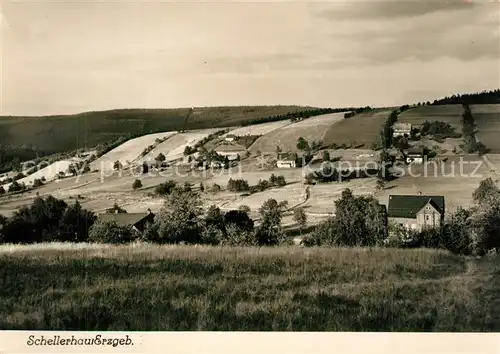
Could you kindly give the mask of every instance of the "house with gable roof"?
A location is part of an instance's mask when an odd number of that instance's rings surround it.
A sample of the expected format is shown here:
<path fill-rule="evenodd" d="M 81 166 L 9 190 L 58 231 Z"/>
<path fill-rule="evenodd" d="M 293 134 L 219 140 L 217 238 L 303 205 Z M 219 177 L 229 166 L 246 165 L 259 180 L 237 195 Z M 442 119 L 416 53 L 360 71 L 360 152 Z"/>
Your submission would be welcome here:
<path fill-rule="evenodd" d="M 146 228 L 148 223 L 154 223 L 154 215 L 148 208 L 148 213 L 104 213 L 98 215 L 98 219 L 103 222 L 114 222 L 121 226 L 129 226 L 136 231 L 140 233 L 144 232 Z"/>
<path fill-rule="evenodd" d="M 426 228 L 440 227 L 444 222 L 445 208 L 445 196 L 407 195 L 390 195 L 388 206 L 388 222 L 410 230 L 421 231 Z"/>

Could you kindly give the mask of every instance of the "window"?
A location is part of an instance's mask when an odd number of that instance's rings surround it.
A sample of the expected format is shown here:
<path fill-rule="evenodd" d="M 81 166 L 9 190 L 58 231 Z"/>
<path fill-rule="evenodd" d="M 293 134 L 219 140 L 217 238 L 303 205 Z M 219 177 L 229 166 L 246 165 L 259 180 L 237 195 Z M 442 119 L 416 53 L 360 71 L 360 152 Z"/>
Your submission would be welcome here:
<path fill-rule="evenodd" d="M 426 220 L 429 221 L 430 220 L 430 216 L 428 215 L 426 215 Z"/>

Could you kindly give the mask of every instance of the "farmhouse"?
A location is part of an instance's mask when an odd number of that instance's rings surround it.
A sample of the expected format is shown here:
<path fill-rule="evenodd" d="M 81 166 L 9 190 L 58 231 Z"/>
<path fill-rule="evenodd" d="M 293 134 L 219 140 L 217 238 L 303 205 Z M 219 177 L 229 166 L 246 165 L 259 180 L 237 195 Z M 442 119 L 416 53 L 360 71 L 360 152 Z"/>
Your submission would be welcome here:
<path fill-rule="evenodd" d="M 236 135 L 232 134 L 228 134 L 225 138 L 225 141 L 232 142 L 236 139 Z"/>
<path fill-rule="evenodd" d="M 139 232 L 143 232 L 145 230 L 147 223 L 153 223 L 154 219 L 154 214 L 150 211 L 147 213 L 106 213 L 98 215 L 98 220 L 105 222 L 116 222 L 120 226 L 130 226 L 135 230 Z"/>
<path fill-rule="evenodd" d="M 404 136 L 406 133 L 406 135 L 410 135 L 411 131 L 411 127 L 412 127 L 410 123 L 397 123 L 393 125 L 393 137 Z"/>
<path fill-rule="evenodd" d="M 295 168 L 296 166 L 296 162 L 293 158 L 293 157 L 288 154 L 278 154 L 278 159 L 276 163 L 276 166 L 279 168 Z"/>
<path fill-rule="evenodd" d="M 409 163 L 416 163 L 420 164 L 423 163 L 424 155 L 424 148 L 411 148 L 406 151 L 405 156 L 406 154 L 406 162 Z"/>
<path fill-rule="evenodd" d="M 445 206 L 445 200 L 443 196 L 408 195 L 390 195 L 388 207 L 388 221 L 394 224 L 409 230 L 413 230 L 420 231 L 425 228 L 441 226 L 444 220 Z"/>

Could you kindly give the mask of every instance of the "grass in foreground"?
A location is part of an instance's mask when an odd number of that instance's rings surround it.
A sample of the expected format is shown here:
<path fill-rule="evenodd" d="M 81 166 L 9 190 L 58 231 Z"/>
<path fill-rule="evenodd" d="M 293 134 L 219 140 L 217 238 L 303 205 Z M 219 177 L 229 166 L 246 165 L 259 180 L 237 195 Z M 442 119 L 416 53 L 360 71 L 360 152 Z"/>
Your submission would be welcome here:
<path fill-rule="evenodd" d="M 442 252 L 425 250 L 365 249 L 235 248 L 135 246 L 43 245 L 39 246 L 0 246 L 0 329 L 103 330 L 215 330 L 376 331 L 494 331 L 500 329 L 498 296 L 500 268 L 495 260 L 471 261 Z"/>

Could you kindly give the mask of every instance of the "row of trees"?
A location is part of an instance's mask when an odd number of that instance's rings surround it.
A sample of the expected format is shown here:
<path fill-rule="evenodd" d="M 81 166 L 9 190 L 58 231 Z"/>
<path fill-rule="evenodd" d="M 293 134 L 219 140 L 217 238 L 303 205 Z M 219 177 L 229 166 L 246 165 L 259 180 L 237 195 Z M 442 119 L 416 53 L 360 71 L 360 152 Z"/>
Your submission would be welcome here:
<path fill-rule="evenodd" d="M 494 90 L 484 91 L 475 93 L 465 94 L 457 94 L 450 96 L 445 97 L 441 99 L 435 100 L 432 105 L 460 104 L 468 104 L 466 105 L 475 104 L 493 104 L 500 103 L 500 89 L 496 89 Z"/>
<path fill-rule="evenodd" d="M 255 227 L 254 222 L 248 215 L 249 209 L 245 207 L 223 213 L 217 206 L 210 206 L 205 214 L 203 210 L 201 197 L 197 192 L 176 187 L 166 198 L 165 205 L 155 217 L 154 223 L 148 226 L 142 238 L 147 241 L 163 244 L 168 243 L 176 243 L 222 245 L 277 245 L 284 241 L 284 235 L 281 225 L 281 220 L 286 203 L 279 203 L 273 199 L 266 200 L 259 210 L 260 225 Z"/>
<path fill-rule="evenodd" d="M 398 116 L 398 112 L 399 111 L 395 110 L 390 113 L 385 122 L 384 125 L 380 134 L 380 138 L 382 143 L 382 147 L 385 149 L 389 149 L 392 146 L 393 142 L 392 137 L 393 139 L 393 132 L 392 125 L 397 122 Z"/>
<path fill-rule="evenodd" d="M 45 198 L 39 197 L 35 198 L 31 206 L 21 208 L 10 218 L 0 217 L 0 241 L 4 243 L 28 243 L 53 241 L 74 242 L 81 242 L 88 241 L 89 229 L 95 223 L 96 218 L 93 213 L 82 208 L 77 200 L 74 205 L 69 205 L 62 200 L 57 199 L 51 196 Z"/>
<path fill-rule="evenodd" d="M 284 176 L 280 175 L 276 176 L 277 175 L 272 174 L 268 180 L 259 180 L 258 184 L 254 186 L 250 186 L 247 180 L 241 179 L 233 179 L 231 178 L 228 180 L 227 189 L 232 192 L 248 192 L 253 193 L 260 192 L 272 187 L 282 187 L 286 185 L 286 180 Z"/>
<path fill-rule="evenodd" d="M 295 121 L 299 119 L 304 119 L 315 116 L 319 115 L 349 111 L 356 109 L 354 108 L 326 108 L 322 109 L 313 109 L 279 115 L 273 116 L 263 117 L 251 119 L 246 120 L 241 123 L 242 126 L 247 126 L 255 124 L 265 123 L 290 119 L 291 121 Z"/>
<path fill-rule="evenodd" d="M 461 122 L 462 126 L 462 133 L 464 144 L 464 149 L 469 153 L 477 152 L 481 155 L 486 154 L 487 150 L 486 146 L 481 142 L 477 142 L 475 134 L 476 132 L 476 126 L 475 121 L 470 108 L 468 104 L 464 104 Z"/>
<path fill-rule="evenodd" d="M 367 107 L 361 107 L 353 110 L 344 114 L 344 118 L 347 119 L 353 117 L 358 114 L 371 111 L 373 109 L 369 106 L 365 106 Z"/>
<path fill-rule="evenodd" d="M 225 212 L 213 205 L 204 213 L 200 193 L 176 185 L 166 197 L 164 206 L 141 235 L 128 226 L 120 226 L 113 222 L 96 222 L 96 215 L 82 208 L 78 201 L 73 206 L 51 196 L 45 198 L 37 197 L 30 207 L 22 207 L 10 218 L 0 217 L 0 241 L 6 243 L 26 243 L 56 241 L 122 243 L 140 240 L 158 243 L 177 243 L 221 245 L 276 245 L 288 242 L 281 224 L 283 215 L 288 203 L 269 199 L 258 210 L 260 224 L 256 227 L 248 214 L 250 209 L 246 207 Z M 469 209 L 459 208 L 441 227 L 417 232 L 395 228 L 387 223 L 386 208 L 371 196 L 354 196 L 351 190 L 346 189 L 335 203 L 335 215 L 319 225 L 305 241 L 305 245 L 332 246 L 408 246 L 408 240 L 413 240 L 413 246 L 446 249 L 456 253 L 482 255 L 491 250 L 500 248 L 500 190 L 492 179 L 488 178 L 482 181 L 472 196 L 476 205 Z M 294 219 L 300 227 L 304 227 L 307 218 L 303 209 L 295 208 Z M 106 211 L 122 213 L 127 211 L 116 205 Z M 388 230 L 392 231 L 388 238 Z"/>
<path fill-rule="evenodd" d="M 461 136 L 459 133 L 455 132 L 455 130 L 450 124 L 440 121 L 425 121 L 420 128 L 420 133 L 423 135 L 431 135 L 435 137 L 442 138 L 457 138 Z"/>

